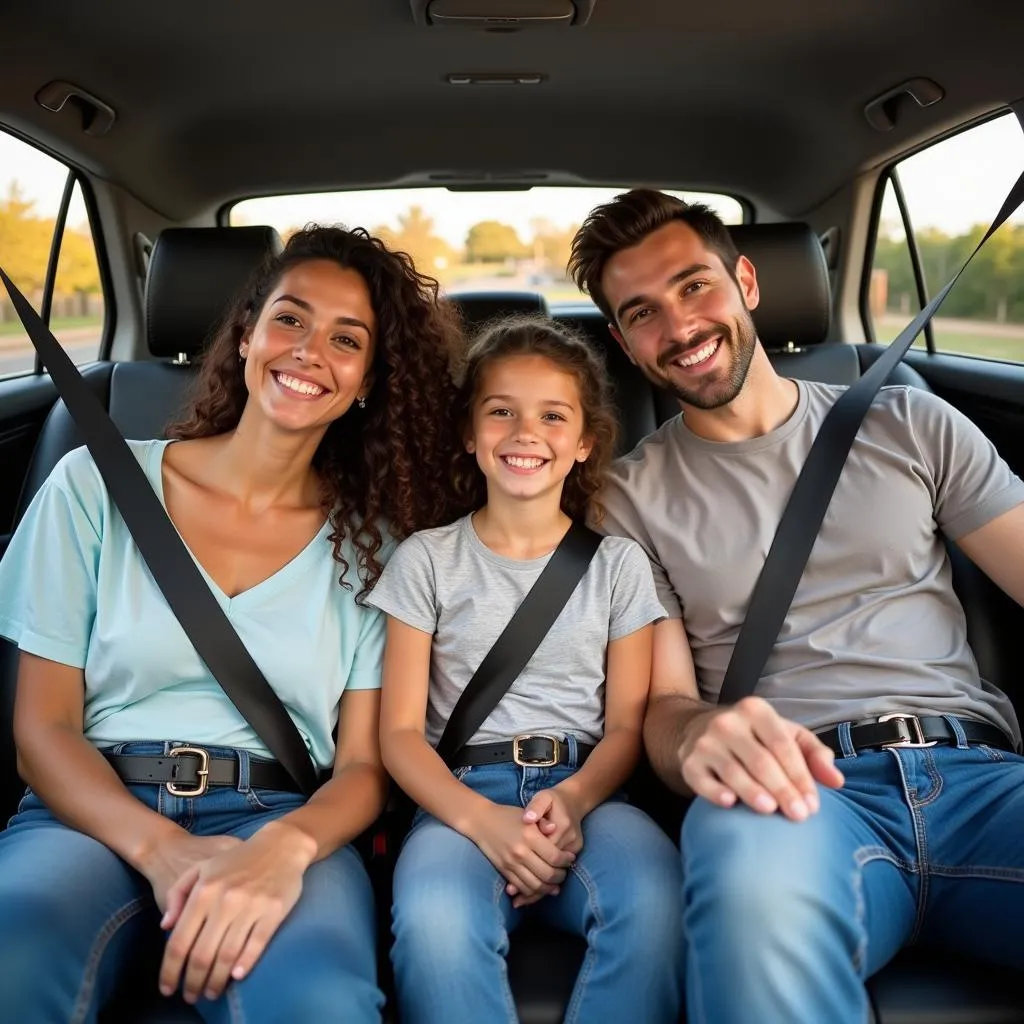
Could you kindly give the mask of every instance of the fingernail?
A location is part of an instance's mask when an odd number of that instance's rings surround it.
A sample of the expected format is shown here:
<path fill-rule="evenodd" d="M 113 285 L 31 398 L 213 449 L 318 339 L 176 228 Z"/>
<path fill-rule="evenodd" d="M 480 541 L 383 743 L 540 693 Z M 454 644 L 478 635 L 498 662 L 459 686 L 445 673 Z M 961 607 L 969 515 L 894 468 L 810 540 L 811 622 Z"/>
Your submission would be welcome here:
<path fill-rule="evenodd" d="M 173 994 L 173 990 L 170 986 L 162 983 L 159 987 L 161 994 L 165 997 L 169 997 Z"/>
<path fill-rule="evenodd" d="M 531 811 L 527 811 L 524 816 L 524 819 L 531 822 L 537 820 L 537 816 L 536 812 Z"/>
<path fill-rule="evenodd" d="M 755 808 L 764 813 L 772 813 L 776 810 L 777 806 L 774 800 L 765 794 L 760 794 L 755 800 Z"/>
<path fill-rule="evenodd" d="M 212 1001 L 217 998 L 217 994 L 211 989 L 207 989 L 204 993 L 204 997 L 208 1000 Z"/>
<path fill-rule="evenodd" d="M 799 799 L 792 802 L 789 808 L 791 816 L 800 820 L 805 819 L 808 815 L 808 808 L 804 801 Z"/>
<path fill-rule="evenodd" d="M 811 813 L 817 813 L 820 809 L 820 801 L 817 794 L 812 792 L 807 795 L 806 798 L 807 805 Z"/>

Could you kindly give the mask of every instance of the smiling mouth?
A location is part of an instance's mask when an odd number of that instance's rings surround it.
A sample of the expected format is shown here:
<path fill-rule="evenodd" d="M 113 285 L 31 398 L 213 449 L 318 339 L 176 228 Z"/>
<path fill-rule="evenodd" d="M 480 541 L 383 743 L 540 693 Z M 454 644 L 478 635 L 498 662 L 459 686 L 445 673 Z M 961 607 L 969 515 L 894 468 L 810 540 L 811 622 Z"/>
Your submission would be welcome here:
<path fill-rule="evenodd" d="M 508 467 L 521 471 L 534 471 L 542 467 L 548 460 L 532 456 L 501 456 L 500 459 Z"/>
<path fill-rule="evenodd" d="M 273 378 L 280 387 L 291 394 L 308 399 L 316 399 L 326 393 L 326 389 L 314 383 L 301 379 L 280 371 L 271 371 Z"/>
<path fill-rule="evenodd" d="M 706 342 L 695 349 L 690 349 L 680 357 L 670 360 L 670 364 L 685 370 L 691 370 L 699 367 L 713 359 L 722 343 L 722 338 L 718 336 Z"/>

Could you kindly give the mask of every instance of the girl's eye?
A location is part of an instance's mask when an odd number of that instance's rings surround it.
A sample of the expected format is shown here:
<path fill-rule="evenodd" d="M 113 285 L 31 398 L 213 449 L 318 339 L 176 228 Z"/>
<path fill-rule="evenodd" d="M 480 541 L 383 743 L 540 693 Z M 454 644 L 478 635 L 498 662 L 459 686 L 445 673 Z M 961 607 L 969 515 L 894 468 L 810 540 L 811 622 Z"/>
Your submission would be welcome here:
<path fill-rule="evenodd" d="M 279 313 L 275 318 L 275 320 L 287 326 L 298 326 L 300 323 L 296 316 L 290 313 Z"/>
<path fill-rule="evenodd" d="M 361 347 L 358 341 L 354 338 L 350 336 L 337 336 L 331 340 L 336 344 L 350 348 L 356 351 L 359 351 Z"/>
<path fill-rule="evenodd" d="M 511 415 L 510 411 L 506 408 L 497 407 L 488 411 L 488 415 L 493 416 L 507 416 Z"/>
<path fill-rule="evenodd" d="M 561 414 L 554 412 L 549 412 L 544 415 L 544 419 L 553 420 L 557 422 L 564 422 L 565 418 Z"/>

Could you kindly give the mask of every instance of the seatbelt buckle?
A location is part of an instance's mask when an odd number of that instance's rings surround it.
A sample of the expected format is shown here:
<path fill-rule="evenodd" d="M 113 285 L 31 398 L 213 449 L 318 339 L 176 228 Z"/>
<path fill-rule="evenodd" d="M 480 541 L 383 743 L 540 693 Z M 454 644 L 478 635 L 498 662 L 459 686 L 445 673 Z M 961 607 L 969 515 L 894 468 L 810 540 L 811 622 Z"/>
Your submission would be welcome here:
<path fill-rule="evenodd" d="M 938 741 L 926 741 L 919 716 L 902 713 L 892 713 L 877 718 L 878 723 L 890 721 L 895 721 L 900 735 L 900 739 L 881 743 L 880 748 L 924 748 L 936 746 Z"/>

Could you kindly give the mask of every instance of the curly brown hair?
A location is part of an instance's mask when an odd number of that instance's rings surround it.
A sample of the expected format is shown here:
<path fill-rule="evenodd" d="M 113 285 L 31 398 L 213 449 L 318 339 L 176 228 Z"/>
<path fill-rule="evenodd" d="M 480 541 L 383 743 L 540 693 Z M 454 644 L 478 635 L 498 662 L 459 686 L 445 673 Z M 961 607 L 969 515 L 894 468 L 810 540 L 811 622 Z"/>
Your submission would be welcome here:
<path fill-rule="evenodd" d="M 342 567 L 340 583 L 351 590 L 345 578 L 350 567 L 341 550 L 347 535 L 357 550 L 361 600 L 374 585 L 383 568 L 378 556 L 384 543 L 382 525 L 399 541 L 416 531 L 451 521 L 459 511 L 448 483 L 448 469 L 459 441 L 448 413 L 456 397 L 448 359 L 460 333 L 457 317 L 447 304 L 438 301 L 438 282 L 417 272 L 408 254 L 395 252 L 365 230 L 310 225 L 292 235 L 282 253 L 268 257 L 229 308 L 206 351 L 186 414 L 166 431 L 169 438 L 190 439 L 226 433 L 238 426 L 248 395 L 238 349 L 243 335 L 252 330 L 269 295 L 289 268 L 311 260 L 328 260 L 359 273 L 367 284 L 379 327 L 372 365 L 374 383 L 363 408 L 356 407 L 330 424 L 314 455 L 313 466 L 320 478 L 322 504 L 331 518 L 333 554 Z"/>
<path fill-rule="evenodd" d="M 592 439 L 592 449 L 586 461 L 576 463 L 565 480 L 561 500 L 562 510 L 574 520 L 583 520 L 589 511 L 594 522 L 600 522 L 604 510 L 596 499 L 614 454 L 618 425 L 612 394 L 612 385 L 602 357 L 583 337 L 546 318 L 533 316 L 516 316 L 494 322 L 471 342 L 460 369 L 460 387 L 455 409 L 459 435 L 465 439 L 470 427 L 473 408 L 485 369 L 496 361 L 520 355 L 537 355 L 549 360 L 560 369 L 573 375 L 577 381 L 584 422 L 584 434 Z M 462 445 L 453 462 L 453 483 L 456 496 L 466 511 L 481 508 L 486 502 L 486 480 L 474 457 Z"/>

